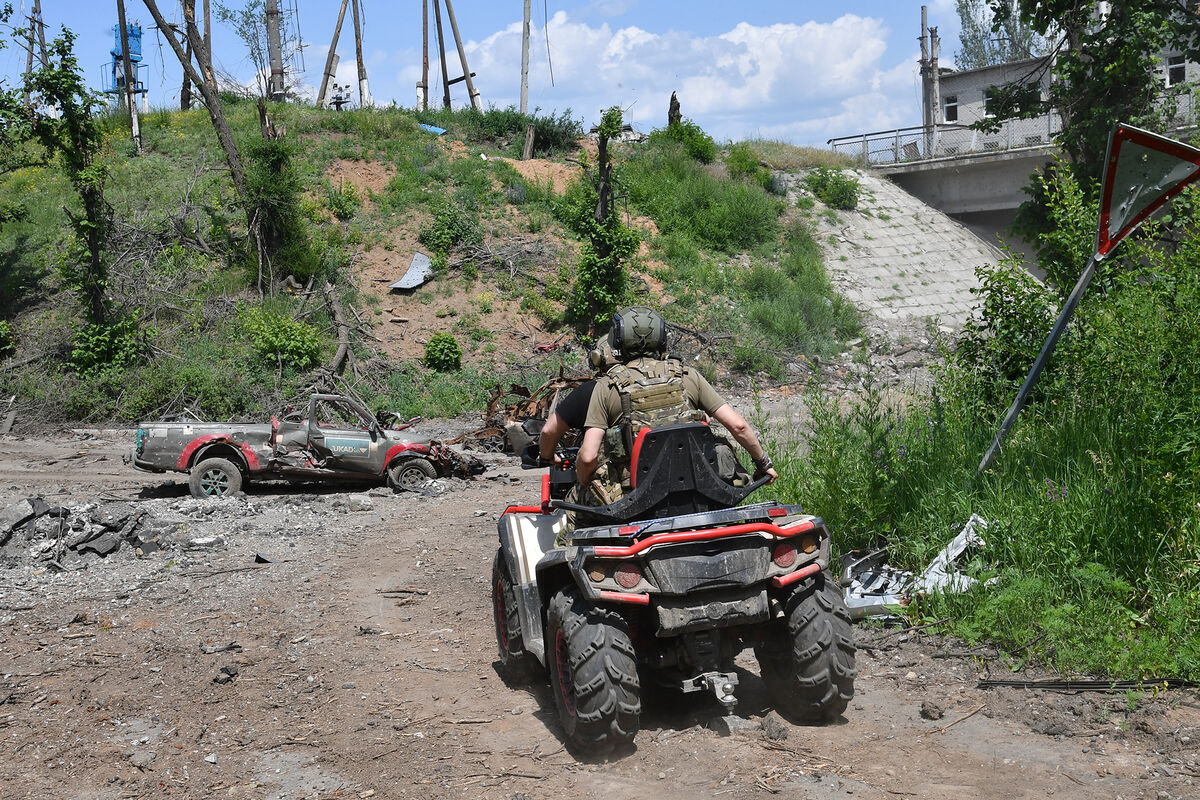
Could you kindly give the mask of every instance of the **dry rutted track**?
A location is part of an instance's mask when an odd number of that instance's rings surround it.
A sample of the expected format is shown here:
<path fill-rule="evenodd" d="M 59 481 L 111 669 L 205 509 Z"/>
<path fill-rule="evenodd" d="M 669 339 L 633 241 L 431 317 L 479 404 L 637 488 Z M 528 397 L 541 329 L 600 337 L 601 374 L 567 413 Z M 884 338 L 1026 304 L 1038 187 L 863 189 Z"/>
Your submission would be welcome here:
<path fill-rule="evenodd" d="M 860 647 L 857 693 L 844 718 L 826 727 L 795 727 L 773 715 L 751 654 L 740 657 L 743 730 L 722 737 L 717 705 L 705 698 L 648 697 L 634 752 L 612 762 L 576 759 L 562 747 L 548 681 L 510 688 L 496 675 L 489 589 L 496 518 L 506 503 L 536 497 L 538 477 L 498 463 L 486 479 L 456 486 L 437 498 L 372 490 L 364 501 L 288 487 L 254 489 L 247 501 L 215 502 L 210 512 L 153 477 L 120 467 L 126 437 L 107 433 L 91 439 L 5 440 L 0 448 L 0 507 L 42 493 L 53 506 L 130 499 L 170 530 L 165 550 L 139 558 L 127 548 L 68 572 L 41 571 L 18 532 L 5 548 L 0 579 L 0 798 L 80 797 L 387 798 L 678 796 L 855 798 L 1190 797 L 1200 796 L 1200 702 L 1194 693 L 1173 693 L 1125 712 L 1124 698 L 976 689 L 978 661 L 936 657 L 960 645 L 855 628 Z M 190 541 L 218 536 L 211 549 L 190 549 Z M 44 467 L 44 462 L 81 451 L 86 454 Z M 273 561 L 255 565 L 257 552 Z"/>

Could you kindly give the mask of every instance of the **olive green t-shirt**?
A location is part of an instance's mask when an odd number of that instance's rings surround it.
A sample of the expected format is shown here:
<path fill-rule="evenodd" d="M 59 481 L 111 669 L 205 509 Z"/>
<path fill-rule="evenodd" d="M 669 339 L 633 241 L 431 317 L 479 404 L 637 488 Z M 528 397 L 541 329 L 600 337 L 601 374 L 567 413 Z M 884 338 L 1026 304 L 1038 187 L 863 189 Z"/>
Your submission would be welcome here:
<path fill-rule="evenodd" d="M 616 425 L 622 415 L 622 405 L 619 392 L 611 379 L 606 376 L 598 379 L 589 404 L 584 428 L 608 428 Z M 684 393 L 691 406 L 702 410 L 710 416 L 726 402 L 701 374 L 685 367 L 683 373 L 683 383 Z M 633 359 L 626 365 L 636 372 L 639 363 L 646 359 Z"/>

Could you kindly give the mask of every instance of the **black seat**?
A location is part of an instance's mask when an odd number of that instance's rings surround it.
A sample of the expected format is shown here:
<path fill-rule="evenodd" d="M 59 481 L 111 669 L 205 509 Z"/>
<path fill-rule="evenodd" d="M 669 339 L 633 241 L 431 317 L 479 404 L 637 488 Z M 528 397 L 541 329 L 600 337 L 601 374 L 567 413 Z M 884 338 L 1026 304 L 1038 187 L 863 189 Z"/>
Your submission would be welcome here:
<path fill-rule="evenodd" d="M 642 430 L 635 441 L 631 456 L 632 491 L 617 501 L 604 506 L 587 506 L 559 501 L 559 507 L 585 514 L 587 524 L 630 522 L 704 512 L 736 506 L 765 481 L 741 487 L 730 484 L 718 473 L 717 441 L 708 425 L 692 422 Z"/>

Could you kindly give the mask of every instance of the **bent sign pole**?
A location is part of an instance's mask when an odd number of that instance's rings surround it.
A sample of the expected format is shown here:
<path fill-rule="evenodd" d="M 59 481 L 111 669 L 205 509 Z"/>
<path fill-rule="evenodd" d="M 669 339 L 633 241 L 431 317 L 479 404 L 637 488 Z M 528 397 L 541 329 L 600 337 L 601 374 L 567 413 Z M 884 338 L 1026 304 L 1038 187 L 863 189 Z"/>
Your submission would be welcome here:
<path fill-rule="evenodd" d="M 1099 221 L 1094 252 L 1065 303 L 1042 348 L 976 472 L 977 477 L 989 468 L 1000 451 L 1003 442 L 1025 403 L 1095 273 L 1097 265 L 1127 236 L 1187 186 L 1200 178 L 1200 150 L 1132 126 L 1120 124 L 1110 134 L 1102 184 Z"/>

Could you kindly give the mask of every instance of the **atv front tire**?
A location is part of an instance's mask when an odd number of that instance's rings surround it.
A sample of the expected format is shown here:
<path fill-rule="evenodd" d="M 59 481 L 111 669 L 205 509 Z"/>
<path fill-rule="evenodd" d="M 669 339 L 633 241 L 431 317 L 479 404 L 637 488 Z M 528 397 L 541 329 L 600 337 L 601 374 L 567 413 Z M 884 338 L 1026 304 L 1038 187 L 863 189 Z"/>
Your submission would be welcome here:
<path fill-rule="evenodd" d="M 395 491 L 407 490 L 422 486 L 430 480 L 437 477 L 436 469 L 432 464 L 423 458 L 417 457 L 408 457 L 394 464 L 388 471 L 388 485 Z"/>
<path fill-rule="evenodd" d="M 850 617 L 837 585 L 821 573 L 796 591 L 788 600 L 786 624 L 781 620 L 771 635 L 754 649 L 763 679 L 778 711 L 795 721 L 808 724 L 832 721 L 844 712 L 853 696 L 856 673 L 855 660 L 856 647 L 853 642 Z"/>
<path fill-rule="evenodd" d="M 587 754 L 603 754 L 629 745 L 637 734 L 641 710 L 640 687 L 634 651 L 624 617 L 610 609 L 593 606 L 583 599 L 573 587 L 559 591 L 551 600 L 548 612 L 547 664 L 558 715 L 569 745 Z"/>
<path fill-rule="evenodd" d="M 221 458 L 207 458 L 192 466 L 189 477 L 189 488 L 192 495 L 197 498 L 218 497 L 228 496 L 240 491 L 244 479 L 239 468 L 229 460 Z"/>
<path fill-rule="evenodd" d="M 492 594 L 495 629 L 498 647 L 501 678 L 511 684 L 523 684 L 529 682 L 536 670 L 537 664 L 533 656 L 525 651 L 521 628 L 516 589 L 501 551 L 497 550 L 492 569 Z"/>

